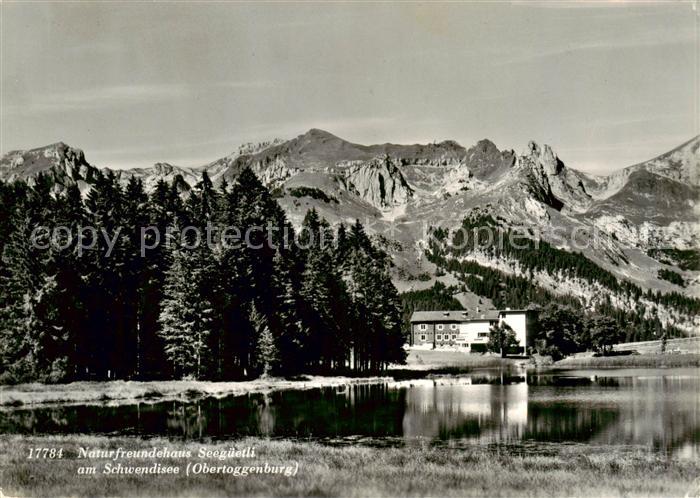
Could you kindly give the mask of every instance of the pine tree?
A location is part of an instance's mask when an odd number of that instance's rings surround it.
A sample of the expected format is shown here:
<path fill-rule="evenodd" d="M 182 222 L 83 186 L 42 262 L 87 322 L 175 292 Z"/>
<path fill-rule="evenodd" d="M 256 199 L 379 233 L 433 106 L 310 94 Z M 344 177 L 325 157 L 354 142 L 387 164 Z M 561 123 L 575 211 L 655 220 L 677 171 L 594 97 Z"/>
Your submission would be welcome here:
<path fill-rule="evenodd" d="M 346 278 L 352 303 L 351 331 L 354 369 L 362 371 L 379 371 L 391 363 L 404 363 L 406 354 L 403 348 L 404 339 L 401 330 L 401 309 L 398 293 L 391 280 L 389 272 L 390 263 L 385 253 L 373 246 L 360 223 L 356 222 L 351 232 L 352 255 L 346 267 Z"/>
<path fill-rule="evenodd" d="M 40 267 L 29 243 L 31 235 L 31 224 L 27 213 L 14 212 L 13 220 L 14 228 L 5 246 L 2 260 L 4 269 L 0 283 L 0 369 L 3 373 L 1 380 L 6 383 L 36 380 L 39 376 L 37 358 L 39 350 L 35 326 L 37 321 L 33 304 L 33 297 L 40 284 Z"/>
<path fill-rule="evenodd" d="M 34 229 L 38 227 L 54 228 L 54 202 L 50 194 L 50 186 L 43 175 L 39 175 L 34 186 L 28 191 L 25 199 L 19 201 L 11 218 L 13 228 L 3 250 L 0 280 L 0 369 L 5 372 L 3 381 L 45 381 L 54 382 L 65 379 L 68 375 L 67 340 L 65 326 L 61 319 L 56 278 L 56 262 L 49 235 Z"/>
<path fill-rule="evenodd" d="M 312 368 L 317 367 L 324 371 L 329 371 L 345 365 L 348 349 L 345 333 L 348 303 L 347 292 L 336 261 L 336 247 L 333 243 L 333 234 L 326 220 L 319 217 L 317 211 L 313 209 L 308 211 L 302 224 L 301 235 L 301 246 L 306 248 L 304 252 L 304 263 L 300 293 L 302 299 L 300 316 L 305 330 L 308 334 L 307 345 L 305 351 L 307 362 Z"/>
<path fill-rule="evenodd" d="M 180 378 L 191 377 L 197 379 L 205 377 L 208 371 L 208 340 L 210 335 L 213 310 L 210 302 L 201 295 L 204 270 L 195 250 L 179 248 L 174 251 L 171 265 L 166 274 L 164 296 L 161 308 L 160 320 L 161 328 L 159 332 L 165 343 L 165 354 L 173 369 L 175 377 Z"/>
<path fill-rule="evenodd" d="M 249 321 L 252 326 L 255 339 L 255 348 L 253 364 L 261 378 L 265 378 L 278 368 L 279 358 L 278 347 L 268 325 L 265 317 L 259 313 L 255 305 L 252 305 L 250 314 Z"/>
<path fill-rule="evenodd" d="M 127 290 L 125 286 L 126 256 L 126 234 L 124 228 L 124 194 L 113 171 L 106 173 L 98 175 L 85 201 L 87 225 L 96 230 L 84 243 L 93 247 L 80 256 L 84 262 L 86 270 L 83 277 L 85 281 L 86 327 L 88 333 L 86 349 L 90 354 L 85 363 L 89 374 L 104 379 L 125 378 L 133 373 L 131 363 L 122 361 L 129 357 L 130 333 L 130 315 L 127 303 Z M 107 239 L 113 241 L 113 245 L 108 244 Z"/>
<path fill-rule="evenodd" d="M 286 219 L 284 212 L 249 168 L 245 168 L 226 195 L 226 206 L 223 219 L 226 225 L 239 228 L 242 238 L 230 246 L 221 248 L 222 273 L 227 274 L 227 279 L 222 289 L 223 296 L 226 301 L 222 308 L 222 329 L 227 347 L 233 360 L 231 364 L 238 367 L 239 372 L 248 372 L 254 352 L 255 339 L 248 323 L 248 309 L 254 302 L 261 314 L 266 315 L 271 332 L 277 340 L 285 333 L 283 321 L 278 312 L 281 289 L 273 287 L 275 280 L 275 256 L 278 250 L 286 251 L 284 241 L 285 232 L 291 233 L 291 228 Z"/>
<path fill-rule="evenodd" d="M 302 372 L 305 363 L 304 354 L 304 349 L 308 342 L 308 334 L 299 315 L 300 303 L 300 295 L 293 283 L 293 273 L 296 261 L 290 256 L 285 257 L 283 251 L 276 251 L 274 262 L 274 274 L 271 288 L 276 294 L 276 311 L 280 328 L 278 343 L 279 343 L 280 368 L 287 374 L 297 374 Z"/>

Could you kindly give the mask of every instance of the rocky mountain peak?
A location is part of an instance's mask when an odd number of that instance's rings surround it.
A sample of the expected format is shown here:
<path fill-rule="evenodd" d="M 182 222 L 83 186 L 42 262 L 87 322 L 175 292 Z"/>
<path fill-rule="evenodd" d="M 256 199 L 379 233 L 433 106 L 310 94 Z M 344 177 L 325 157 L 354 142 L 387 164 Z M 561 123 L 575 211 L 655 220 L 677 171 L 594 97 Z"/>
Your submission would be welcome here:
<path fill-rule="evenodd" d="M 308 150 L 316 152 L 327 151 L 333 151 L 337 148 L 341 148 L 351 146 L 350 143 L 324 130 L 313 128 L 305 133 L 292 140 L 289 141 L 290 149 L 297 149 Z"/>
<path fill-rule="evenodd" d="M 500 154 L 500 151 L 496 145 L 492 141 L 488 139 L 480 139 L 469 151 L 477 151 L 482 154 L 487 155 L 491 155 Z"/>
<path fill-rule="evenodd" d="M 316 128 L 311 128 L 305 133 L 301 136 L 310 139 L 338 139 L 340 138 L 324 130 Z"/>
<path fill-rule="evenodd" d="M 476 178 L 486 181 L 493 181 L 509 171 L 514 164 L 515 160 L 515 154 L 511 151 L 500 151 L 496 145 L 491 141 L 487 139 L 482 139 L 466 151 L 465 156 L 466 164 L 470 171 Z"/>
<path fill-rule="evenodd" d="M 532 166 L 537 167 L 547 175 L 551 176 L 560 174 L 565 167 L 562 161 L 557 156 L 549 145 L 545 144 L 541 147 L 535 141 L 530 141 L 528 144 L 528 150 L 522 155 L 527 158 L 527 163 Z"/>
<path fill-rule="evenodd" d="M 466 214 L 476 206 L 486 206 L 508 223 L 542 229 L 543 237 L 560 228 L 599 229 L 603 246 L 590 248 L 590 255 L 614 273 L 658 286 L 673 285 L 659 281 L 655 274 L 643 273 L 647 249 L 660 247 L 697 248 L 698 187 L 694 185 L 700 165 L 700 136 L 654 159 L 619 171 L 609 177 L 596 177 L 568 168 L 549 145 L 531 141 L 520 155 L 509 149 L 501 151 L 492 140 L 482 139 L 467 149 L 452 140 L 419 144 L 354 144 L 321 129 L 311 129 L 295 138 L 242 145 L 238 151 L 200 168 L 178 166 L 161 161 L 150 167 L 114 171 L 122 184 L 132 177 L 142 179 L 145 189 L 151 192 L 160 181 L 172 182 L 183 196 L 200 180 L 204 170 L 217 185 L 225 178 L 231 185 L 245 168 L 250 168 L 260 180 L 279 195 L 279 202 L 294 224 L 300 223 L 307 209 L 314 207 L 332 223 L 358 219 L 373 219 L 379 228 L 393 222 L 397 228 L 396 238 L 403 248 L 421 247 L 422 224 L 458 227 Z M 0 181 L 24 180 L 31 184 L 38 173 L 49 175 L 57 191 L 76 183 L 85 194 L 100 171 L 88 163 L 82 150 L 58 142 L 38 149 L 12 151 L 0 159 Z M 393 252 L 396 265 L 410 275 L 420 275 L 427 270 L 413 259 L 413 250 Z M 698 283 L 687 290 L 697 293 Z"/>
<path fill-rule="evenodd" d="M 62 141 L 42 147 L 28 150 L 16 150 L 7 154 L 0 159 L 0 179 L 8 181 L 22 180 L 31 181 L 36 175 L 43 174 L 50 175 L 54 180 L 57 192 L 69 184 L 81 182 L 81 188 L 86 183 L 91 182 L 98 170 L 86 161 L 84 153 L 81 149 L 71 147 Z"/>
<path fill-rule="evenodd" d="M 171 174 L 174 170 L 174 166 L 168 163 L 163 162 L 159 162 L 154 164 L 154 170 L 157 175 L 162 176 L 166 176 Z"/>
<path fill-rule="evenodd" d="M 525 152 L 516 158 L 516 167 L 525 178 L 528 189 L 535 199 L 559 210 L 566 208 L 571 211 L 580 212 L 585 211 L 591 204 L 592 198 L 586 191 L 584 186 L 574 172 L 568 170 L 550 146 L 546 144 L 541 146 L 534 141 L 530 141 Z"/>
<path fill-rule="evenodd" d="M 42 157 L 48 159 L 54 159 L 52 166 L 60 166 L 71 165 L 75 166 L 83 164 L 87 164 L 83 150 L 72 147 L 61 141 L 44 147 L 27 151 L 22 154 L 25 157 L 33 159 Z"/>

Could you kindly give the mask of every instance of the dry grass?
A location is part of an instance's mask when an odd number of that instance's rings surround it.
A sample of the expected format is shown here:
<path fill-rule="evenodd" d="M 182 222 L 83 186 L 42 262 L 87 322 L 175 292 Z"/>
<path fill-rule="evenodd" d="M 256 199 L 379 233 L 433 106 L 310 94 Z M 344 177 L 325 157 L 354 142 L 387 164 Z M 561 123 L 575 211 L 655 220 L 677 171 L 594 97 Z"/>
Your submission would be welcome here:
<path fill-rule="evenodd" d="M 521 456 L 478 448 L 464 450 L 428 447 L 387 448 L 353 447 L 328 447 L 313 443 L 253 439 L 205 444 L 211 448 L 255 446 L 257 458 L 246 463 L 286 464 L 299 462 L 299 472 L 297 476 L 263 475 L 236 477 L 228 475 L 123 477 L 100 475 L 79 478 L 75 471 L 84 460 L 76 460 L 77 447 L 141 449 L 168 446 L 172 449 L 189 449 L 196 453 L 201 443 L 87 436 L 37 437 L 0 436 L 0 482 L 5 494 L 12 496 L 330 496 L 357 497 L 404 496 L 654 496 L 683 496 L 690 490 L 693 481 L 700 473 L 700 464 L 695 460 L 680 461 L 633 450 L 622 452 L 606 447 L 562 446 L 550 456 Z M 62 447 L 69 457 L 56 461 L 27 461 L 29 447 Z M 184 465 L 187 460 L 170 459 L 159 463 Z M 131 460 L 132 465 L 152 463 L 148 461 Z M 231 460 L 229 464 L 244 464 L 239 460 Z"/>
<path fill-rule="evenodd" d="M 657 354 L 616 356 L 600 357 L 574 357 L 566 358 L 553 364 L 553 368 L 616 368 L 620 367 L 627 368 L 660 368 L 683 367 L 696 367 L 700 366 L 700 354 L 694 353 L 686 354 Z"/>
<path fill-rule="evenodd" d="M 459 351 L 443 350 L 411 349 L 408 352 L 407 362 L 404 368 L 418 370 L 436 369 L 448 367 L 465 368 L 496 368 L 508 366 L 513 366 L 523 362 L 523 360 L 503 359 L 496 355 L 488 354 L 475 354 Z"/>

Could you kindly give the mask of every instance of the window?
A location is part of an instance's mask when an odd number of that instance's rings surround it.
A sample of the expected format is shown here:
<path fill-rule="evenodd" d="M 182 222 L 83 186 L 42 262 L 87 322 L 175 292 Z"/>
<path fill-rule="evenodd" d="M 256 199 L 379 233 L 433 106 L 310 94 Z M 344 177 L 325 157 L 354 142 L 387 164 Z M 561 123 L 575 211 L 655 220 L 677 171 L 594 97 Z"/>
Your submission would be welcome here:
<path fill-rule="evenodd" d="M 441 334 L 437 334 L 436 336 L 436 340 L 440 341 L 442 340 L 442 336 Z"/>
<path fill-rule="evenodd" d="M 478 335 L 478 337 L 488 337 L 489 335 L 489 333 L 487 332 L 479 332 Z"/>
<path fill-rule="evenodd" d="M 426 335 L 425 334 L 421 334 L 420 336 L 420 340 L 423 341 L 427 340 L 426 339 Z"/>
<path fill-rule="evenodd" d="M 453 341 L 457 339 L 457 335 L 455 333 L 454 335 L 453 333 L 452 338 Z"/>
<path fill-rule="evenodd" d="M 457 330 L 457 324 L 453 324 L 450 326 L 451 330 Z"/>
<path fill-rule="evenodd" d="M 427 325 L 425 324 L 420 324 L 419 327 L 420 330 L 423 331 L 427 330 Z"/>
<path fill-rule="evenodd" d="M 444 328 L 443 324 L 438 324 L 437 326 L 437 330 L 443 330 L 443 326 Z"/>

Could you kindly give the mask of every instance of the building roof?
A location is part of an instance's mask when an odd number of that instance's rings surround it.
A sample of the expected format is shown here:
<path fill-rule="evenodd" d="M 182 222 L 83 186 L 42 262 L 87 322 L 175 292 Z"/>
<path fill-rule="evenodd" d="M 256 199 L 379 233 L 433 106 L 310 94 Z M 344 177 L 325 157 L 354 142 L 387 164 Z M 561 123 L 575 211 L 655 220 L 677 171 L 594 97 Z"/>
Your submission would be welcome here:
<path fill-rule="evenodd" d="M 484 320 L 498 320 L 499 310 L 481 310 L 477 312 L 476 310 L 463 310 L 461 311 L 416 311 L 412 313 L 410 321 L 413 323 L 419 322 L 423 323 L 432 322 L 464 322 Z"/>

